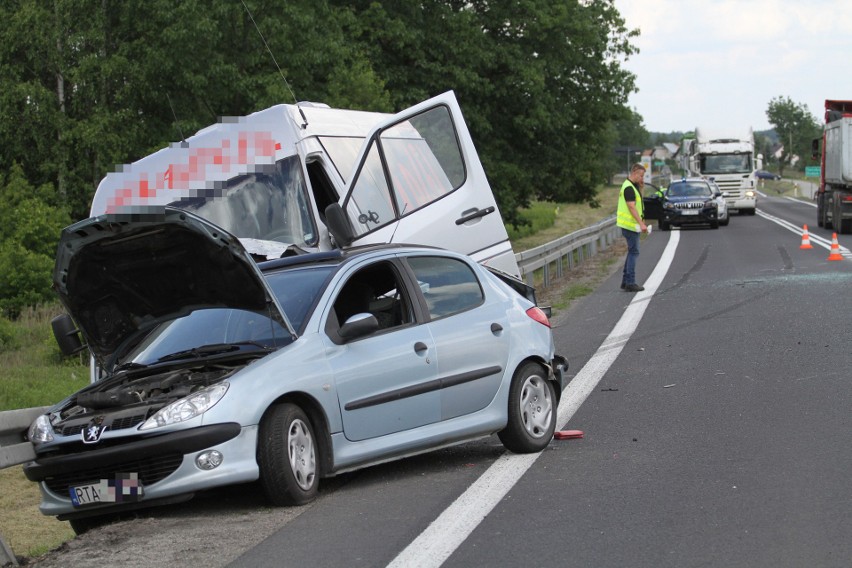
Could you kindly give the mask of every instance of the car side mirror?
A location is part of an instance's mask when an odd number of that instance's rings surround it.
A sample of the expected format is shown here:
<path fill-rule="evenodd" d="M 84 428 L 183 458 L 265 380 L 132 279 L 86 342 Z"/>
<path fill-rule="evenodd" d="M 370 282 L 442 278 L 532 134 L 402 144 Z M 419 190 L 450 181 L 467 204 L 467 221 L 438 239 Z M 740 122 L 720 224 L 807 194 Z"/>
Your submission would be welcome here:
<path fill-rule="evenodd" d="M 79 331 L 71 318 L 68 314 L 62 314 L 51 319 L 51 324 L 54 336 L 63 354 L 67 356 L 73 355 L 85 349 L 79 334 Z"/>
<path fill-rule="evenodd" d="M 338 246 L 342 248 L 350 245 L 354 239 L 354 232 L 350 222 L 343 209 L 339 203 L 332 203 L 325 208 L 326 222 L 328 229 Z"/>
<path fill-rule="evenodd" d="M 340 328 L 338 333 L 340 337 L 346 341 L 349 341 L 370 335 L 379 329 L 379 324 L 377 319 L 374 315 L 367 313 L 359 313 L 350 317 Z"/>

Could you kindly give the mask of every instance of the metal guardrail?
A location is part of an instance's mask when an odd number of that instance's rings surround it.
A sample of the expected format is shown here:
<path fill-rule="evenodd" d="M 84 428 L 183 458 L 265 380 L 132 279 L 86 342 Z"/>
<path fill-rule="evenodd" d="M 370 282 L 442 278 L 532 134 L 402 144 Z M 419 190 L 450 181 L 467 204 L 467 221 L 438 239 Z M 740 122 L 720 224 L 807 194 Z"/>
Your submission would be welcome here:
<path fill-rule="evenodd" d="M 570 270 L 579 265 L 586 259 L 611 246 L 619 234 L 614 215 L 592 226 L 571 233 L 553 241 L 515 255 L 523 279 L 530 285 L 534 285 L 534 274 L 541 269 L 543 287 L 548 287 L 554 278 L 562 278 L 566 269 Z"/>
<path fill-rule="evenodd" d="M 35 418 L 46 411 L 50 407 L 37 407 L 32 408 L 4 411 L 0 412 L 0 469 L 25 463 L 36 458 L 32 445 L 26 438 L 26 434 L 30 425 Z M 8 565 L 19 566 L 17 560 L 11 549 L 0 534 L 0 565 L 4 566 Z"/>

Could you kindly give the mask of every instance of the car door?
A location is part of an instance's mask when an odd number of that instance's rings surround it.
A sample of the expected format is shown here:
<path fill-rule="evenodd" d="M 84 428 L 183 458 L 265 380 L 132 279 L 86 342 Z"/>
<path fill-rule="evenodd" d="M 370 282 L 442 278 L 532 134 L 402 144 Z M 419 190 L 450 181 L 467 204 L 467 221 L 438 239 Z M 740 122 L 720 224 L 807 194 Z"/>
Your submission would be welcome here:
<path fill-rule="evenodd" d="M 428 327 L 415 322 L 411 293 L 400 280 L 398 264 L 385 260 L 359 267 L 339 288 L 327 318 L 324 337 L 326 359 L 332 370 L 340 404 L 344 433 L 347 439 L 354 441 L 369 439 L 437 422 L 440 418 L 440 394 L 435 380 L 438 374 L 433 342 Z M 357 339 L 345 341 L 337 333 L 344 321 L 355 315 L 369 313 L 380 320 L 381 329 Z M 395 301 L 399 302 L 395 309 L 391 304 Z"/>
<path fill-rule="evenodd" d="M 345 193 L 339 203 L 345 212 L 354 235 L 353 244 L 399 242 L 437 246 L 466 254 L 481 262 L 515 275 L 519 272 L 504 224 L 491 189 L 454 94 L 447 92 L 410 108 L 376 125 L 362 147 Z"/>
<path fill-rule="evenodd" d="M 418 282 L 430 316 L 429 328 L 438 362 L 437 374 L 441 385 L 441 421 L 475 412 L 484 408 L 494 399 L 506 373 L 510 345 L 509 326 L 505 298 L 485 296 L 487 289 L 479 279 L 474 268 L 462 259 L 425 255 L 409 257 L 407 261 Z M 492 289 L 491 294 L 498 296 Z"/>

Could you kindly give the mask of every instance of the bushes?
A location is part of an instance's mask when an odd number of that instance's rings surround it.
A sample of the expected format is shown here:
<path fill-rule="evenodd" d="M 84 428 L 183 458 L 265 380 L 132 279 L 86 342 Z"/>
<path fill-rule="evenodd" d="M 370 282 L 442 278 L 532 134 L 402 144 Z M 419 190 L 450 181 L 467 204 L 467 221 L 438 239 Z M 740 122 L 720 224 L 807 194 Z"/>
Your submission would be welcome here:
<path fill-rule="evenodd" d="M 555 221 L 558 210 L 558 206 L 550 201 L 532 202 L 529 208 L 520 210 L 518 214 L 523 224 L 518 226 L 512 225 L 507 225 L 507 230 L 510 240 L 514 240 L 528 236 L 553 226 Z"/>
<path fill-rule="evenodd" d="M 15 164 L 0 185 L 0 241 L 0 314 L 8 318 L 16 319 L 24 308 L 56 299 L 52 289 L 52 273 L 58 240 L 62 228 L 70 224 L 70 217 L 63 208 L 51 202 L 52 189 L 48 186 L 33 188 L 24 178 L 20 168 Z"/>

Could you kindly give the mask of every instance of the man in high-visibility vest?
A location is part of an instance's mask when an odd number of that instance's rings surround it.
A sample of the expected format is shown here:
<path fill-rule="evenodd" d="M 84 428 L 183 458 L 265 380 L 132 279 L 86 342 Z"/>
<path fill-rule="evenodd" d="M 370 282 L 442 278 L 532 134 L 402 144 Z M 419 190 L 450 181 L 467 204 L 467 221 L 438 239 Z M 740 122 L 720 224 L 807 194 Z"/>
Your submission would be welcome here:
<path fill-rule="evenodd" d="M 637 284 L 635 277 L 636 264 L 639 254 L 639 243 L 641 233 L 648 233 L 648 228 L 643 219 L 643 206 L 641 189 L 644 185 L 645 167 L 640 163 L 635 163 L 631 168 L 630 174 L 621 186 L 618 203 L 617 214 L 617 226 L 620 227 L 627 242 L 628 251 L 624 267 L 621 288 L 629 292 L 636 292 L 644 290 L 643 286 Z"/>

